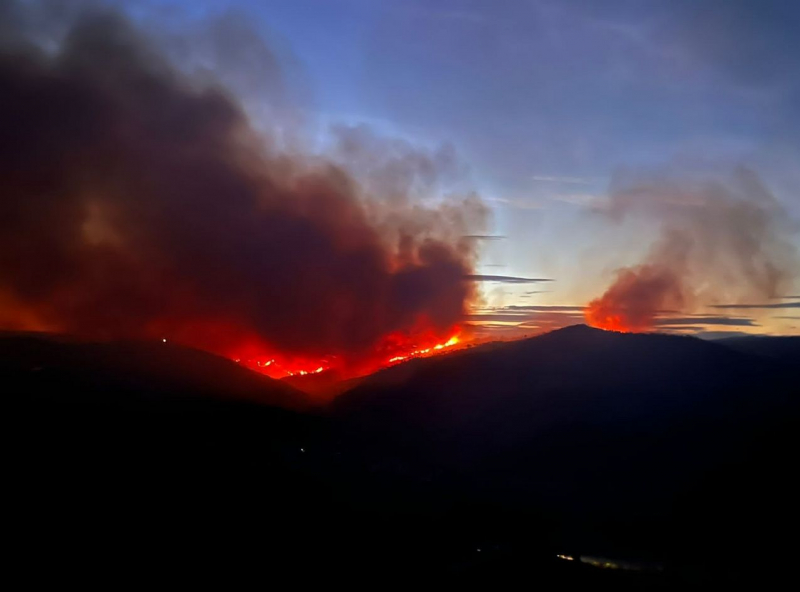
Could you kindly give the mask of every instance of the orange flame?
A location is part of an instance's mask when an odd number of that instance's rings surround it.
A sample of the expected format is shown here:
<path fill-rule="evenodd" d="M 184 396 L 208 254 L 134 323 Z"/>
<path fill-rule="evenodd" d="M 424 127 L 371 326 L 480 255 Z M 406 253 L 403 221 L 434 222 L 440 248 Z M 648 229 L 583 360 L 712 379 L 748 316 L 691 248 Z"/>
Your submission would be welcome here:
<path fill-rule="evenodd" d="M 460 341 L 458 336 L 455 335 L 445 342 L 424 349 L 414 350 L 403 355 L 394 356 L 388 360 L 388 364 L 394 364 L 408 360 L 417 357 L 423 357 L 441 350 L 447 348 L 457 345 Z"/>
<path fill-rule="evenodd" d="M 412 359 L 434 355 L 453 348 L 461 343 L 460 328 L 455 327 L 446 341 L 434 342 L 435 337 L 431 336 L 427 339 L 417 336 L 413 339 L 407 335 L 395 334 L 388 336 L 370 359 L 355 363 L 335 355 L 330 355 L 312 359 L 283 355 L 273 352 L 268 354 L 260 353 L 264 348 L 249 346 L 244 349 L 249 353 L 231 356 L 234 361 L 250 369 L 277 379 L 298 376 L 303 376 L 333 371 L 344 377 L 367 374 L 382 368 L 398 364 Z M 419 348 L 420 340 L 426 344 Z M 381 353 L 388 351 L 392 354 Z"/>
<path fill-rule="evenodd" d="M 588 324 L 603 329 L 624 332 L 642 332 L 654 329 L 658 314 L 665 309 L 680 309 L 685 302 L 680 278 L 671 268 L 653 264 L 644 264 L 635 267 L 618 269 L 615 279 L 602 296 L 590 302 L 585 311 L 585 317 Z"/>
<path fill-rule="evenodd" d="M 627 320 L 626 315 L 618 311 L 613 310 L 601 299 L 596 299 L 589 304 L 584 313 L 587 324 L 594 327 L 610 331 L 623 332 L 627 333 L 634 332 L 642 332 L 644 328 L 632 326 Z"/>

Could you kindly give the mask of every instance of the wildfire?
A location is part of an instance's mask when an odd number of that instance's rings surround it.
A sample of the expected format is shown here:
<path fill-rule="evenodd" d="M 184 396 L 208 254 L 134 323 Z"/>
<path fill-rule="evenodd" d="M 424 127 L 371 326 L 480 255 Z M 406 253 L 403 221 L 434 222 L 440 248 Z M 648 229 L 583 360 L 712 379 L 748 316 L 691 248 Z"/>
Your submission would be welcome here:
<path fill-rule="evenodd" d="M 585 317 L 588 324 L 601 329 L 623 332 L 641 332 L 653 330 L 658 312 L 667 309 L 681 309 L 684 303 L 684 296 L 680 278 L 671 268 L 659 265 L 646 264 L 617 270 L 615 279 L 602 296 L 590 302 L 585 310 Z"/>
<path fill-rule="evenodd" d="M 384 367 L 395 365 L 412 359 L 434 355 L 462 343 L 459 335 L 455 334 L 445 341 L 420 348 L 407 349 L 414 346 L 410 340 L 397 335 L 391 336 L 383 347 L 378 348 L 375 356 L 371 359 L 355 364 L 333 355 L 311 360 L 273 354 L 268 356 L 258 355 L 239 356 L 231 358 L 236 362 L 250 369 L 277 379 L 318 374 L 329 371 L 335 371 L 344 376 L 369 373 Z M 388 357 L 381 357 L 380 352 L 389 349 L 395 354 Z"/>
<path fill-rule="evenodd" d="M 284 378 L 294 376 L 304 376 L 314 374 L 319 374 L 329 369 L 327 362 L 323 365 L 316 363 L 316 367 L 312 364 L 287 360 L 279 362 L 274 358 L 267 359 L 251 358 L 234 358 L 234 361 L 248 368 L 262 373 L 274 378 Z"/>
<path fill-rule="evenodd" d="M 407 354 L 395 356 L 388 360 L 388 364 L 393 364 L 411 359 L 415 357 L 423 357 L 433 352 L 439 351 L 443 349 L 457 345 L 460 341 L 458 336 L 454 336 L 444 343 L 437 344 L 431 347 L 412 351 Z"/>
<path fill-rule="evenodd" d="M 587 324 L 605 330 L 629 333 L 643 330 L 632 326 L 626 321 L 626 316 L 619 312 L 610 309 L 599 299 L 591 302 L 587 307 L 584 314 Z"/>

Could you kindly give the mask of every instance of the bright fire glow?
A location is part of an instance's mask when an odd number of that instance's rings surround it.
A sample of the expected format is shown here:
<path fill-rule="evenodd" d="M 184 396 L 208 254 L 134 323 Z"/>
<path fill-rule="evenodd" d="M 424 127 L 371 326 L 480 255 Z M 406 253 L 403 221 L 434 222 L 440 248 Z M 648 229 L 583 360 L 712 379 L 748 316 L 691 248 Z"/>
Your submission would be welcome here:
<path fill-rule="evenodd" d="M 429 354 L 433 351 L 439 351 L 443 349 L 457 345 L 460 341 L 458 336 L 453 336 L 444 343 L 437 344 L 431 347 L 417 350 L 414 350 L 403 355 L 394 356 L 388 360 L 388 364 L 390 365 L 417 357 L 422 357 Z"/>
<path fill-rule="evenodd" d="M 594 327 L 610 331 L 625 332 L 625 333 L 642 331 L 646 329 L 634 326 L 627 320 L 625 315 L 617 312 L 611 311 L 602 305 L 601 301 L 597 300 L 590 303 L 584 314 L 587 324 Z"/>
<path fill-rule="evenodd" d="M 400 335 L 392 335 L 381 347 L 377 348 L 374 356 L 357 364 L 345 364 L 339 357 L 332 355 L 314 359 L 292 357 L 275 354 L 265 355 L 243 355 L 231 356 L 234 361 L 250 369 L 278 379 L 290 377 L 318 374 L 328 371 L 334 371 L 343 376 L 354 376 L 373 372 L 381 368 L 390 366 L 413 359 L 437 354 L 460 344 L 459 329 L 455 328 L 452 336 L 445 341 L 437 343 L 431 343 L 435 337 L 430 338 L 430 341 L 418 337 L 414 340 Z M 418 346 L 420 341 L 429 341 L 423 347 Z"/>

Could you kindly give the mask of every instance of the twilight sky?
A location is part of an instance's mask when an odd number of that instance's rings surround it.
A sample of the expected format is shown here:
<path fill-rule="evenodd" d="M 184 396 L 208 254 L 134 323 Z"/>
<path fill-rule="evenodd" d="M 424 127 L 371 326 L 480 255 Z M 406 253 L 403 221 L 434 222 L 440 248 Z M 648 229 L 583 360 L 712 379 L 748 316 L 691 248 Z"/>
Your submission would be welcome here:
<path fill-rule="evenodd" d="M 402 139 L 429 151 L 454 151 L 462 168 L 455 189 L 473 188 L 493 210 L 492 239 L 483 239 L 480 274 L 554 279 L 547 283 L 484 282 L 486 322 L 499 331 L 544 328 L 554 317 L 574 322 L 582 317 L 580 306 L 601 295 L 621 266 L 638 264 L 656 241 L 667 215 L 662 207 L 629 207 L 620 215 L 618 192 L 644 184 L 660 204 L 673 201 L 661 187 L 677 187 L 680 197 L 719 182 L 737 196 L 741 171 L 757 179 L 758 190 L 774 199 L 765 237 L 780 232 L 785 244 L 798 246 L 800 167 L 800 4 L 789 0 L 651 0 L 647 1 L 533 0 L 153 0 L 142 2 L 113 2 L 138 21 L 182 34 L 188 31 L 203 37 L 204 23 L 221 18 L 242 34 L 225 42 L 238 46 L 239 63 L 228 70 L 223 62 L 211 65 L 243 95 L 253 117 L 270 117 L 277 108 L 283 116 L 302 121 L 304 140 L 324 146 L 332 126 L 365 124 L 378 133 Z M 787 298 L 800 293 L 796 271 L 792 270 L 768 299 L 756 291 L 730 289 L 738 274 L 719 275 L 716 292 L 696 288 L 687 314 L 660 321 L 662 327 L 684 327 L 689 331 L 731 331 L 800 333 L 800 302 Z M 262 69 L 272 81 L 272 69 L 280 70 L 281 91 L 252 79 Z M 259 54 L 247 40 L 251 33 L 266 40 L 274 54 Z M 174 42 L 177 59 L 203 60 Z M 724 257 L 704 254 L 713 268 L 725 267 Z M 733 241 L 742 231 L 738 226 L 729 233 Z"/>

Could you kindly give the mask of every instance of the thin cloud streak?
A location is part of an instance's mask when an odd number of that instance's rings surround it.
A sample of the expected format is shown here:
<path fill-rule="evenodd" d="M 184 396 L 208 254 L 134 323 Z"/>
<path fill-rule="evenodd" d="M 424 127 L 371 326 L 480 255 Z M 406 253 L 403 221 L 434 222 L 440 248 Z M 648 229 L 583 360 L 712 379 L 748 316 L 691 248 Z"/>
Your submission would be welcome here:
<path fill-rule="evenodd" d="M 704 325 L 717 325 L 740 326 L 760 326 L 753 319 L 745 318 L 723 317 L 686 317 L 682 318 L 671 318 L 657 319 L 654 324 L 658 327 L 666 326 L 685 325 L 691 323 L 700 323 Z"/>
<path fill-rule="evenodd" d="M 740 309 L 744 310 L 748 309 L 759 310 L 782 309 L 789 309 L 800 308 L 800 302 L 791 302 L 789 303 L 780 303 L 758 304 L 730 304 L 712 305 L 711 308 L 720 309 Z"/>
<path fill-rule="evenodd" d="M 528 278 L 512 276 L 477 274 L 470 275 L 465 275 L 464 279 L 468 281 L 483 282 L 489 282 L 513 284 L 525 284 L 545 282 L 550 282 L 554 281 L 553 279 L 541 278 Z"/>
<path fill-rule="evenodd" d="M 592 181 L 588 179 L 579 177 L 559 176 L 543 176 L 537 175 L 530 178 L 537 182 L 554 183 L 587 185 L 592 183 Z"/>

